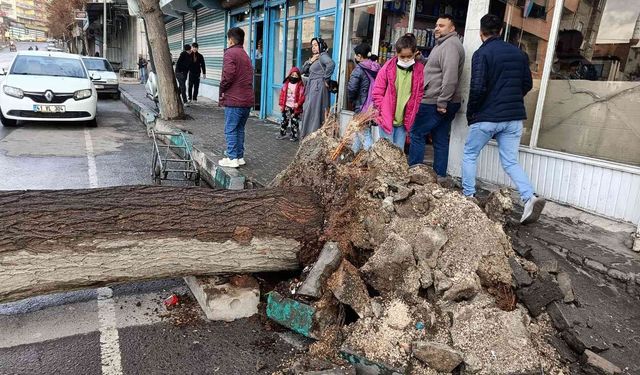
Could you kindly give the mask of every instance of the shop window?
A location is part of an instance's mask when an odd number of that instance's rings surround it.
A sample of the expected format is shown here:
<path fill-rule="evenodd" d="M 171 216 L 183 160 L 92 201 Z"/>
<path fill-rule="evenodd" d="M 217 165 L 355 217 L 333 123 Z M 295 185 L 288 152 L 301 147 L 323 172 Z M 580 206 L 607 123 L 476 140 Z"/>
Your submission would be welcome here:
<path fill-rule="evenodd" d="M 317 2 L 317 0 L 304 0 L 303 2 L 302 0 L 303 8 L 303 13 L 306 14 L 310 14 L 316 12 Z"/>
<path fill-rule="evenodd" d="M 368 44 L 372 47 L 374 35 L 374 26 L 376 5 L 360 7 L 351 9 L 348 24 L 349 38 L 346 53 L 347 58 L 346 63 L 346 75 L 343 84 L 343 92 L 346 92 L 346 87 L 352 72 L 356 65 L 354 51 L 355 46 L 364 43 Z M 349 110 L 353 110 L 355 106 L 348 100 L 348 95 L 344 95 L 344 99 L 343 108 Z"/>
<path fill-rule="evenodd" d="M 324 10 L 336 7 L 336 0 L 319 0 L 319 10 Z"/>
<path fill-rule="evenodd" d="M 519 1 L 492 0 L 490 4 L 490 12 L 504 18 L 503 35 L 504 40 L 520 48 L 528 57 L 533 80 L 533 88 L 524 99 L 527 114 L 527 118 L 524 122 L 524 126 L 521 144 L 529 146 L 531 138 L 534 118 L 540 90 L 540 85 L 544 74 L 543 69 L 547 51 L 553 14 L 553 8 L 549 9 L 545 0 Z M 541 14 L 535 9 L 546 9 L 546 18 L 536 17 Z"/>
<path fill-rule="evenodd" d="M 424 56 L 428 56 L 435 45 L 436 40 L 434 30 L 437 19 L 442 15 L 447 14 L 453 16 L 456 26 L 456 30 L 462 38 L 465 28 L 465 22 L 469 0 L 459 1 L 417 0 L 413 33 L 416 36 L 419 48 Z"/>
<path fill-rule="evenodd" d="M 303 0 L 289 0 L 288 3 L 289 4 L 288 11 L 288 17 L 292 17 L 300 14 L 302 9 L 303 4 Z"/>
<path fill-rule="evenodd" d="M 319 35 L 327 44 L 328 49 L 327 51 L 330 56 L 334 55 L 333 54 L 334 38 L 334 34 L 335 16 L 331 15 L 333 16 L 328 16 L 320 17 L 320 26 Z"/>
<path fill-rule="evenodd" d="M 284 78 L 284 74 L 283 70 L 284 64 L 283 60 L 285 55 L 283 35 L 284 37 L 284 22 L 274 22 L 273 39 L 273 60 L 274 64 L 273 77 L 273 81 L 274 85 L 272 94 L 273 98 L 272 109 L 272 113 L 280 113 L 279 105 L 280 85 Z"/>
<path fill-rule="evenodd" d="M 312 55 L 311 45 L 311 41 L 315 36 L 315 29 L 316 17 L 309 17 L 302 20 L 301 60 L 301 64 L 308 60 Z"/>
<path fill-rule="evenodd" d="M 287 54 L 286 71 L 287 73 L 294 66 L 298 66 L 298 49 L 297 47 L 299 43 L 298 40 L 298 20 L 289 20 L 288 23 Z"/>
<path fill-rule="evenodd" d="M 395 42 L 402 36 L 408 32 L 410 8 L 412 3 L 411 0 L 396 0 L 388 2 L 384 2 L 379 43 L 379 62 L 381 65 L 392 58 L 396 55 L 395 48 Z"/>
<path fill-rule="evenodd" d="M 546 95 L 537 147 L 629 164 L 640 165 L 640 88 L 640 0 L 577 0 L 565 3 L 560 24 L 551 73 Z M 578 21 L 584 25 L 581 31 L 577 28 Z"/>

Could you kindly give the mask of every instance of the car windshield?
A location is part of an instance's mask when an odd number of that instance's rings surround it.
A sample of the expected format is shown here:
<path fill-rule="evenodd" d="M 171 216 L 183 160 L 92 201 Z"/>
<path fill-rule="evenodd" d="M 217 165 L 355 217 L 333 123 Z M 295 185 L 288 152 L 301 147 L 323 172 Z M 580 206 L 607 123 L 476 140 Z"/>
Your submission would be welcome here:
<path fill-rule="evenodd" d="M 109 72 L 113 71 L 113 70 L 109 62 L 105 59 L 88 59 L 84 58 L 83 61 L 87 69 L 87 70 L 94 71 L 109 71 Z"/>
<path fill-rule="evenodd" d="M 80 61 L 76 59 L 58 57 L 46 56 L 23 55 L 17 57 L 9 74 L 24 75 L 46 76 L 79 78 L 87 78 L 86 72 Z"/>

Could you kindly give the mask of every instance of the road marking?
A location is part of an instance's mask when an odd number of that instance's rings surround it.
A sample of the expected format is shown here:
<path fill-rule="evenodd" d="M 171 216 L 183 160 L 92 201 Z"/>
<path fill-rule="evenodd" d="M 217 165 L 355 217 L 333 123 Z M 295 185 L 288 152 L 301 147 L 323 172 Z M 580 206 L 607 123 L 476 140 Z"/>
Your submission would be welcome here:
<path fill-rule="evenodd" d="M 113 292 L 111 288 L 105 287 L 97 289 L 98 295 L 98 310 L 100 338 L 101 364 L 103 375 L 122 375 L 121 351 L 120 353 L 118 329 L 116 328 L 115 307 L 113 297 Z"/>
<path fill-rule="evenodd" d="M 97 172 L 95 155 L 94 151 L 92 138 L 88 129 L 85 129 L 84 132 L 85 137 L 85 141 L 86 153 L 88 161 L 88 169 L 90 188 L 97 188 L 98 186 Z"/>

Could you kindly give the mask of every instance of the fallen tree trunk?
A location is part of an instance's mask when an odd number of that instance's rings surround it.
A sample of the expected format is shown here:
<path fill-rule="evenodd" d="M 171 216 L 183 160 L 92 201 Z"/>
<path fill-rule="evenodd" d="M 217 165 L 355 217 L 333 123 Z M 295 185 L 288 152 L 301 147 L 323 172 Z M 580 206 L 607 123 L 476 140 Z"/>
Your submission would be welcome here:
<path fill-rule="evenodd" d="M 298 253 L 305 248 L 315 246 L 322 229 L 323 215 L 316 196 L 307 188 L 285 188 L 239 191 L 215 191 L 205 189 L 145 186 L 130 186 L 85 190 L 35 191 L 0 191 L 0 303 L 35 295 L 128 281 L 192 275 L 289 270 L 299 268 Z"/>

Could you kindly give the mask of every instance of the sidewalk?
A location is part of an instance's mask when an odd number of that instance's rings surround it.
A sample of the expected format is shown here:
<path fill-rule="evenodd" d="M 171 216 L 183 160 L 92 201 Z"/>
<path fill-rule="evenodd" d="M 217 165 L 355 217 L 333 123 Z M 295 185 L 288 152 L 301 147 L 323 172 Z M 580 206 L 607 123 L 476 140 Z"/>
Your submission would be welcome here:
<path fill-rule="evenodd" d="M 244 185 L 255 186 L 266 186 L 277 174 L 288 166 L 297 151 L 299 142 L 292 142 L 288 140 L 276 140 L 279 130 L 278 125 L 251 117 L 246 124 L 245 149 L 245 159 L 247 164 L 237 169 L 216 167 L 218 160 L 224 157 L 225 146 L 224 129 L 224 114 L 223 109 L 213 102 L 205 98 L 199 98 L 198 103 L 186 108 L 185 111 L 190 119 L 170 122 L 155 119 L 156 111 L 154 102 L 146 97 L 144 86 L 139 84 L 121 84 L 121 90 L 123 94 L 123 101 L 135 112 L 139 114 L 148 127 L 154 121 L 158 129 L 169 130 L 167 127 L 179 129 L 190 133 L 196 153 L 193 157 L 202 162 L 206 161 L 207 173 L 211 175 L 218 187 L 231 188 L 238 188 L 244 179 Z"/>

